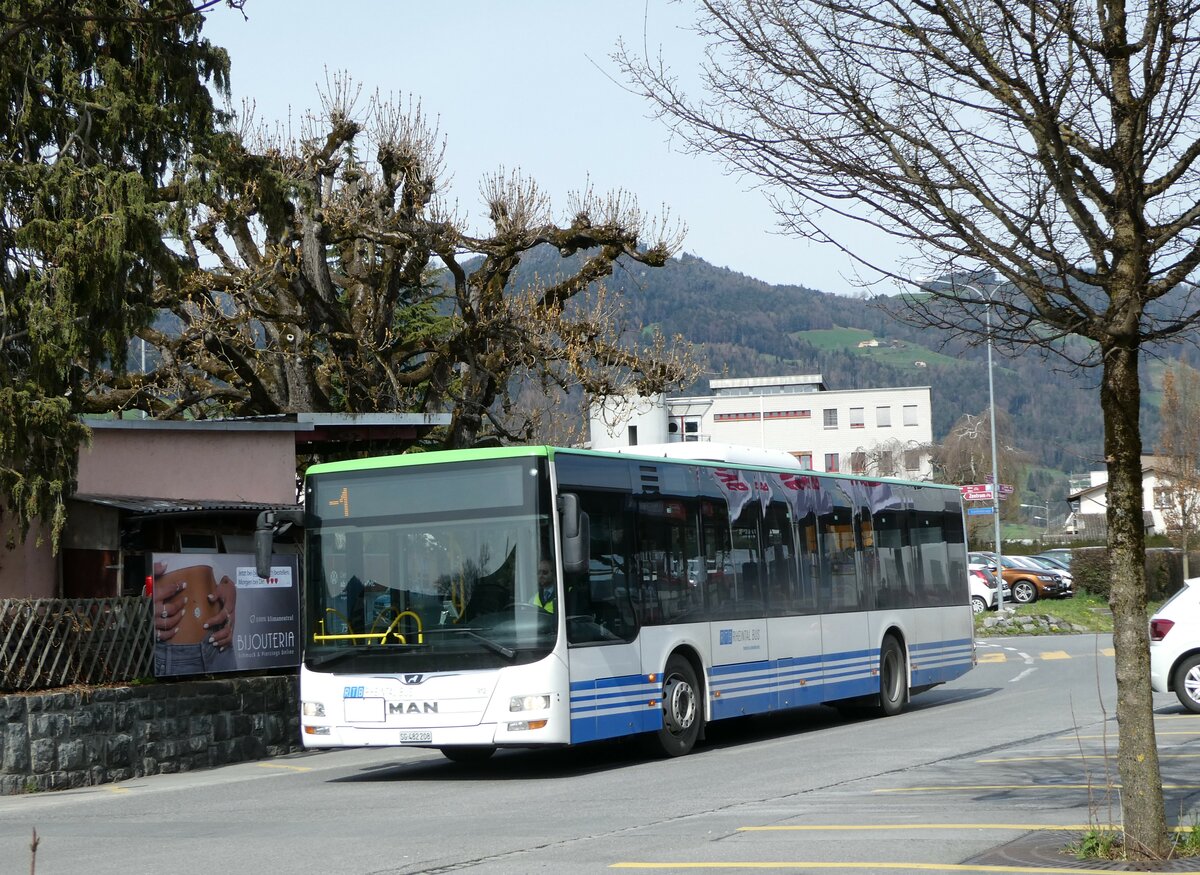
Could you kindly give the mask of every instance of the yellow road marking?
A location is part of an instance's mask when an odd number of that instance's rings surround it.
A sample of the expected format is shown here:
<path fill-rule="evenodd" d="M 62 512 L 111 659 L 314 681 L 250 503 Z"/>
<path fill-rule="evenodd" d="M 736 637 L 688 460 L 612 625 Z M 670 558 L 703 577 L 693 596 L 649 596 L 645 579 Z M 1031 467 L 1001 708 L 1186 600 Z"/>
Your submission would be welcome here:
<path fill-rule="evenodd" d="M 1115 729 L 1112 733 L 1093 735 L 1066 735 L 1060 736 L 1058 740 L 1067 740 L 1086 739 L 1095 740 L 1109 738 L 1116 739 L 1118 734 Z M 1191 731 L 1156 731 L 1156 737 L 1163 736 L 1194 736 L 1200 733 L 1200 726 L 1197 730 Z"/>
<path fill-rule="evenodd" d="M 288 770 L 296 772 L 303 772 L 312 771 L 311 767 L 294 766 L 290 765 L 269 763 L 257 763 L 258 768 Z"/>
<path fill-rule="evenodd" d="M 1106 656 L 1115 656 L 1115 648 L 1108 647 L 1106 648 L 1101 648 L 1099 651 L 1100 654 Z"/>
<path fill-rule="evenodd" d="M 863 831 L 886 830 L 988 830 L 1049 831 L 1083 832 L 1094 831 L 1109 831 L 1118 832 L 1124 829 L 1120 826 L 1106 826 L 1094 824 L 1068 824 L 1064 825 L 1042 824 L 1001 824 L 997 823 L 941 824 L 912 824 L 901 824 L 776 825 L 739 827 L 736 831 Z M 1190 833 L 1193 828 L 1189 826 L 1168 826 L 1168 832 Z"/>
<path fill-rule="evenodd" d="M 126 793 L 131 792 L 128 788 L 121 786 L 106 786 L 105 788 L 108 792 L 117 793 Z"/>
<path fill-rule="evenodd" d="M 1048 651 L 1040 653 L 1040 658 L 1044 660 L 1050 660 L 1071 659 L 1070 655 L 1064 651 L 1058 650 L 1060 651 Z"/>
<path fill-rule="evenodd" d="M 1007 655 L 1001 652 L 997 652 L 995 653 L 986 653 L 979 656 L 978 661 L 980 663 L 1003 663 L 1007 661 Z"/>
<path fill-rule="evenodd" d="M 978 759 L 974 762 L 982 763 L 1031 762 L 1044 761 L 1109 759 L 1116 760 L 1117 754 L 1106 755 L 1102 754 L 1086 755 L 1075 754 L 1055 756 L 1040 756 L 1006 757 Z M 1165 754 L 1159 753 L 1159 759 L 1177 759 L 1200 758 L 1200 753 L 1194 754 Z"/>
<path fill-rule="evenodd" d="M 1034 789 L 1039 790 L 1063 790 L 1067 789 L 1078 790 L 1095 789 L 1097 784 L 1032 784 L 1010 785 L 958 785 L 922 786 L 898 788 L 882 788 L 873 790 L 872 793 L 891 793 L 945 791 L 977 791 L 1022 790 Z M 1188 785 L 1162 784 L 1162 790 L 1200 790 L 1200 785 Z M 1121 789 L 1122 785 L 1117 782 L 1110 785 L 1104 785 L 1115 789 Z"/>
<path fill-rule="evenodd" d="M 977 865 L 936 863 L 872 862 L 772 861 L 744 861 L 678 862 L 625 862 L 610 864 L 609 869 L 752 869 L 769 870 L 875 870 L 997 873 L 1030 873 L 1034 875 L 1079 875 L 1079 868 L 1067 868 L 1023 866 Z M 1200 875 L 1200 870 L 1187 870 L 1176 875 Z"/>

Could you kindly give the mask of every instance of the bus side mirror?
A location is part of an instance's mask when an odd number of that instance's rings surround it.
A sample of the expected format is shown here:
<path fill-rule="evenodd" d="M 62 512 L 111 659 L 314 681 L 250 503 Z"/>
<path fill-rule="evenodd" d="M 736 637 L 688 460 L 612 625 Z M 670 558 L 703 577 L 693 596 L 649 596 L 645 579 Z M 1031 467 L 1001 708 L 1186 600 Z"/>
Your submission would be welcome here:
<path fill-rule="evenodd" d="M 254 537 L 256 569 L 259 578 L 268 579 L 271 573 L 271 558 L 276 534 L 284 532 L 294 524 L 303 526 L 304 522 L 304 512 L 300 509 L 294 510 L 271 510 L 263 511 L 258 515 Z"/>
<path fill-rule="evenodd" d="M 590 526 L 587 513 L 579 510 L 578 496 L 570 493 L 563 493 L 558 496 L 558 506 L 562 544 L 561 549 L 564 572 L 571 573 L 585 572 L 588 568 L 590 539 Z"/>

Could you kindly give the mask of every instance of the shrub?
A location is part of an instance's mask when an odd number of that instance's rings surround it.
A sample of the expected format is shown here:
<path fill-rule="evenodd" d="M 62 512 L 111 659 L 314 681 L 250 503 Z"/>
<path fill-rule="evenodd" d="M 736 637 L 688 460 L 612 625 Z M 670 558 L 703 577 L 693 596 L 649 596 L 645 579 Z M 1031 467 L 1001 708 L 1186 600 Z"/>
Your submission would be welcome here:
<path fill-rule="evenodd" d="M 1109 597 L 1111 580 L 1109 556 L 1106 548 L 1079 548 L 1072 551 L 1070 566 L 1076 591 L 1083 591 L 1105 599 Z"/>
<path fill-rule="evenodd" d="M 1147 550 L 1145 567 L 1147 600 L 1155 602 L 1163 600 L 1182 587 L 1182 560 L 1179 551 L 1173 549 L 1153 548 Z M 1111 570 L 1107 548 L 1093 547 L 1089 548 L 1077 548 L 1072 552 L 1071 569 L 1074 580 L 1075 589 L 1108 599 L 1111 587 Z"/>

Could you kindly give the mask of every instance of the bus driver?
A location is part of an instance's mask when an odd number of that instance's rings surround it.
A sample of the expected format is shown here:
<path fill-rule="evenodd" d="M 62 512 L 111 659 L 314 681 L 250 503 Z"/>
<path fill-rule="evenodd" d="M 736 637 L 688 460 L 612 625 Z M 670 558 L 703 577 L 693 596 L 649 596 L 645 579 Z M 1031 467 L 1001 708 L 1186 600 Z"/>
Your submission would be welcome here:
<path fill-rule="evenodd" d="M 537 582 L 537 589 L 532 602 L 536 606 L 549 613 L 554 613 L 555 608 L 556 590 L 553 566 L 550 561 L 543 559 L 538 563 Z"/>

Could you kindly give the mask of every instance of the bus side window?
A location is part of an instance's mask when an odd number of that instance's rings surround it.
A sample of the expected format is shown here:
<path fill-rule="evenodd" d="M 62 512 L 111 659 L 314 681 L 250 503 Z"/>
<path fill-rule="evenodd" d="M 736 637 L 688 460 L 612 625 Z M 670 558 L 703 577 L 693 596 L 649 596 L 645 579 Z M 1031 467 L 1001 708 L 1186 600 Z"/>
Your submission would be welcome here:
<path fill-rule="evenodd" d="M 820 567 L 816 516 L 810 512 L 798 520 L 796 526 L 796 540 L 800 562 L 797 587 L 792 604 L 792 611 L 799 613 L 811 613 L 817 610 L 817 585 L 820 578 Z"/>
<path fill-rule="evenodd" d="M 768 614 L 777 616 L 792 612 L 793 608 L 796 565 L 792 525 L 788 506 L 780 502 L 774 502 L 768 505 L 764 521 L 763 535 L 766 566 L 767 583 L 765 597 L 767 604 Z"/>

